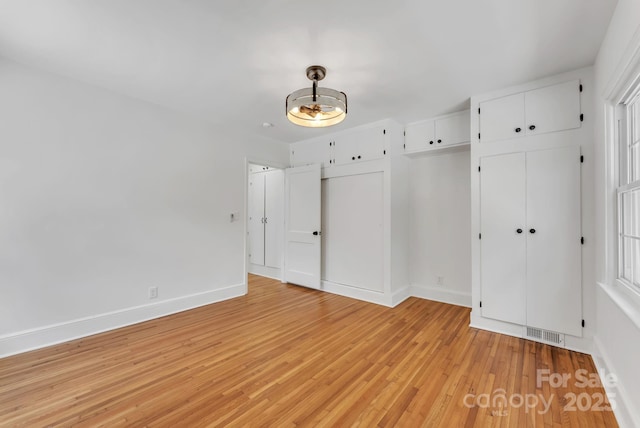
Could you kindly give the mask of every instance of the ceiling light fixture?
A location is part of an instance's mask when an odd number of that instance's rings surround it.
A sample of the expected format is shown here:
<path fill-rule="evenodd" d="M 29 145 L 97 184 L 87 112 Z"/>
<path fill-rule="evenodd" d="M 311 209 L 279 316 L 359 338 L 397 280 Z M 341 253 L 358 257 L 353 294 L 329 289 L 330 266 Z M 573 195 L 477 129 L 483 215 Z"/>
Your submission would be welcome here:
<path fill-rule="evenodd" d="M 294 124 L 306 127 L 326 127 L 338 124 L 345 119 L 347 112 L 347 98 L 346 93 L 327 88 L 321 88 L 317 86 L 318 82 L 326 77 L 326 69 L 318 64 L 307 68 L 306 73 L 307 77 L 314 82 L 312 88 L 306 88 L 295 91 L 286 97 L 286 110 L 287 118 Z"/>

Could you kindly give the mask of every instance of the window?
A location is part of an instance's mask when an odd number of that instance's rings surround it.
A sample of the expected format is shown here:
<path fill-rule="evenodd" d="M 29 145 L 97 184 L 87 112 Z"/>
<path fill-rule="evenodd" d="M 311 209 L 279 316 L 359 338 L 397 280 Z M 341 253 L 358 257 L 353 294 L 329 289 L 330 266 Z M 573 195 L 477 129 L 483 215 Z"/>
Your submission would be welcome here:
<path fill-rule="evenodd" d="M 640 83 L 620 105 L 618 112 L 618 138 L 619 144 L 618 151 L 619 167 L 618 206 L 618 255 L 619 267 L 618 278 L 636 291 L 640 292 Z"/>

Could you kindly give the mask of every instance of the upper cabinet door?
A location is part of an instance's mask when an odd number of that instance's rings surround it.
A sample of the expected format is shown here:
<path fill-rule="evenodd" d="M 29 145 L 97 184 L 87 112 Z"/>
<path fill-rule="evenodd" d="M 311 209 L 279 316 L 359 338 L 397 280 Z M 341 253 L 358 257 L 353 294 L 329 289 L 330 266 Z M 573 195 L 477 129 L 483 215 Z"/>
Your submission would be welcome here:
<path fill-rule="evenodd" d="M 334 138 L 334 159 L 336 164 L 339 165 L 372 160 L 383 158 L 386 153 L 386 132 L 385 128 L 381 126 L 359 129 L 348 131 L 341 133 L 339 138 Z"/>
<path fill-rule="evenodd" d="M 435 120 L 435 143 L 432 147 L 439 148 L 437 147 L 466 143 L 470 141 L 470 119 L 469 112 L 467 111 L 461 113 Z"/>
<path fill-rule="evenodd" d="M 360 130 L 357 134 L 358 146 L 357 160 L 365 161 L 379 159 L 386 155 L 386 128 L 380 126 Z"/>
<path fill-rule="evenodd" d="M 334 148 L 333 153 L 334 161 L 336 165 L 341 165 L 353 162 L 357 159 L 358 147 L 358 143 L 354 131 L 345 131 L 333 139 Z"/>
<path fill-rule="evenodd" d="M 524 92 L 479 103 L 480 111 L 480 125 L 479 129 L 481 143 L 492 141 L 509 139 L 524 136 L 525 132 L 525 97 Z"/>
<path fill-rule="evenodd" d="M 558 131 L 579 128 L 581 124 L 580 116 L 581 112 L 580 103 L 580 84 L 579 80 L 571 81 L 534 90 L 525 93 L 526 124 L 526 131 L 528 135 Z"/>
<path fill-rule="evenodd" d="M 296 166 L 302 166 L 316 163 L 320 163 L 322 168 L 330 166 L 332 144 L 332 140 L 327 138 L 325 139 L 316 139 L 292 144 L 290 150 L 291 165 Z"/>
<path fill-rule="evenodd" d="M 429 120 L 407 126 L 405 132 L 405 152 L 423 151 L 435 146 L 435 125 L 433 120 Z"/>

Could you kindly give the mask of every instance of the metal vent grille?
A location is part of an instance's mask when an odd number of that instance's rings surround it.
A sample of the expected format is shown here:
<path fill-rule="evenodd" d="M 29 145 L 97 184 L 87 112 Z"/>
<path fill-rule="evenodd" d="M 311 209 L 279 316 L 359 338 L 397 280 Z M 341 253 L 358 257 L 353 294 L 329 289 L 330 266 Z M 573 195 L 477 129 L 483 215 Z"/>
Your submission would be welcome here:
<path fill-rule="evenodd" d="M 537 341 L 542 342 L 553 345 L 564 346 L 564 334 L 559 333 L 555 332 L 527 326 L 525 329 L 525 338 L 531 339 Z"/>

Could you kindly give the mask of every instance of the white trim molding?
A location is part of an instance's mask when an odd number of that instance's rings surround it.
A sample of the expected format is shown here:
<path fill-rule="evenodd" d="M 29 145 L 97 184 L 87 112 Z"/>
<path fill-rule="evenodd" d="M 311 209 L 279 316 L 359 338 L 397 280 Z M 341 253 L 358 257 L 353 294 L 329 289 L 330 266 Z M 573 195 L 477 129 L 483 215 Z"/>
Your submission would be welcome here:
<path fill-rule="evenodd" d="M 453 290 L 449 290 L 445 288 L 441 287 L 412 284 L 411 287 L 411 294 L 412 296 L 435 301 L 471 308 L 472 304 L 471 292 L 464 292 Z"/>
<path fill-rule="evenodd" d="M 152 303 L 110 312 L 60 323 L 0 336 L 0 358 L 50 346 L 131 325 L 229 299 L 244 295 L 247 287 L 246 283 L 241 283 L 223 288 Z"/>

